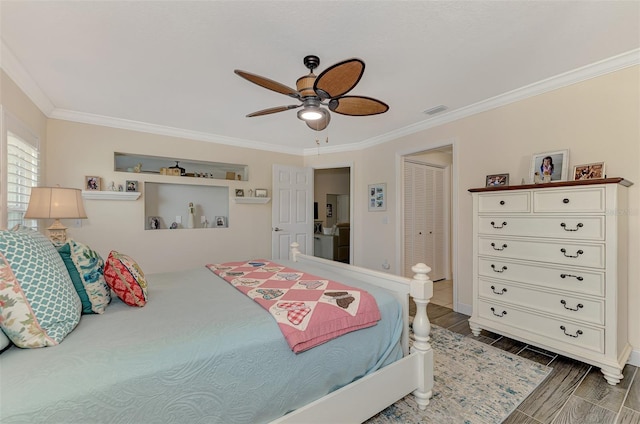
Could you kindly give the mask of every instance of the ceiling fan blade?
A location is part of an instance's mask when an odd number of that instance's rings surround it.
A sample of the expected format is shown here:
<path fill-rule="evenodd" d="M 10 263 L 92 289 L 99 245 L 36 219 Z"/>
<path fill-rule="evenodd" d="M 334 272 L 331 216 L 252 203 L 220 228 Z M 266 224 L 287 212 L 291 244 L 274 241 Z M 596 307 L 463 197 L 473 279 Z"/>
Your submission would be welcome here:
<path fill-rule="evenodd" d="M 317 95 L 323 100 L 342 96 L 348 92 L 356 86 L 363 74 L 365 66 L 364 62 L 356 58 L 352 58 L 338 63 L 324 70 L 316 79 L 313 88 Z"/>
<path fill-rule="evenodd" d="M 328 125 L 330 121 L 331 117 L 329 112 L 327 112 L 323 118 L 317 120 L 309 121 L 304 121 L 307 123 L 308 127 L 312 129 L 317 131 L 321 131 L 325 129 Z"/>
<path fill-rule="evenodd" d="M 265 109 L 248 114 L 246 117 L 252 117 L 265 115 L 280 112 L 297 108 L 302 106 L 302 104 L 298 105 L 294 105 L 282 106 Z"/>
<path fill-rule="evenodd" d="M 372 98 L 361 96 L 346 96 L 333 99 L 329 102 L 329 109 L 334 112 L 345 115 L 356 116 L 363 116 L 374 115 L 384 113 L 389 109 L 389 106 L 383 102 Z"/>
<path fill-rule="evenodd" d="M 270 90 L 296 98 L 301 98 L 296 90 L 285 85 L 264 77 L 236 69 L 234 72 L 239 76 L 253 83 Z"/>

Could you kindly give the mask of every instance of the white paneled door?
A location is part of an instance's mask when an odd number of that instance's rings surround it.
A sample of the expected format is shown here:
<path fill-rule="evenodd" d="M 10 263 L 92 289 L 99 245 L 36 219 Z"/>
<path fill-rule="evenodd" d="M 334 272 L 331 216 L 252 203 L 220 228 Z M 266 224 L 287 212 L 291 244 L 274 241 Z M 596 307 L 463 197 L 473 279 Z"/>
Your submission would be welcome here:
<path fill-rule="evenodd" d="M 290 244 L 295 241 L 299 244 L 299 248 L 302 253 L 313 255 L 313 170 L 309 168 L 302 168 L 279 165 L 273 165 L 272 222 L 272 259 L 289 259 Z"/>
<path fill-rule="evenodd" d="M 404 276 L 412 276 L 411 266 L 420 262 L 425 263 L 433 269 L 429 274 L 432 280 L 436 281 L 446 277 L 447 250 L 446 237 L 448 226 L 445 214 L 446 207 L 445 203 L 444 178 L 444 169 L 417 162 L 405 161 L 404 168 Z"/>

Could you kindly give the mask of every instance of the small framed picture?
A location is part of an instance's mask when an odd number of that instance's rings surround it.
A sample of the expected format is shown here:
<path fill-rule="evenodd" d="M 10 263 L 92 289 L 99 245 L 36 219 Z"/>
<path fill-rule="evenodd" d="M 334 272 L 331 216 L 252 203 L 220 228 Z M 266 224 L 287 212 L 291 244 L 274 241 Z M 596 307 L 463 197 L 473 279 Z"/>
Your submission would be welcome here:
<path fill-rule="evenodd" d="M 506 174 L 499 174 L 487 175 L 486 178 L 486 187 L 501 186 L 508 186 L 509 184 L 509 175 L 508 173 Z"/>
<path fill-rule="evenodd" d="M 225 216 L 215 216 L 215 227 L 226 227 L 227 225 Z"/>
<path fill-rule="evenodd" d="M 160 217 L 154 216 L 150 216 L 148 219 L 148 229 L 151 230 L 155 230 L 160 229 Z"/>
<path fill-rule="evenodd" d="M 386 183 L 380 183 L 378 184 L 372 184 L 368 186 L 368 211 L 386 211 Z"/>
<path fill-rule="evenodd" d="M 101 179 L 100 177 L 92 176 L 86 176 L 85 179 L 85 185 L 84 183 L 85 190 L 92 190 L 97 191 L 101 190 Z"/>
<path fill-rule="evenodd" d="M 134 180 L 126 180 L 126 191 L 129 192 L 137 192 L 138 190 L 138 181 Z"/>
<path fill-rule="evenodd" d="M 574 177 L 572 178 L 575 180 L 581 180 L 600 179 L 605 178 L 605 163 L 603 162 L 594 163 L 574 166 L 573 173 Z"/>
<path fill-rule="evenodd" d="M 267 197 L 267 189 L 255 189 L 255 197 L 261 197 L 263 198 Z"/>
<path fill-rule="evenodd" d="M 236 189 L 235 192 L 235 196 L 238 197 L 244 197 L 244 190 L 242 189 Z"/>
<path fill-rule="evenodd" d="M 561 150 L 559 151 L 539 153 L 532 156 L 530 175 L 531 182 L 539 182 L 566 181 L 568 178 L 569 166 L 569 154 L 568 150 Z"/>

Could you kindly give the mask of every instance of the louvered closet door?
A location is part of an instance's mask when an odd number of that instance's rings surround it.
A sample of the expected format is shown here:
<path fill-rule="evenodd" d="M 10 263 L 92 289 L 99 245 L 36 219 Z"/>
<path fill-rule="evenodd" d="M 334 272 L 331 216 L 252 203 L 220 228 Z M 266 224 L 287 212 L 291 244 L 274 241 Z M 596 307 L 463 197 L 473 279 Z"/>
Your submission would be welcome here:
<path fill-rule="evenodd" d="M 445 243 L 444 212 L 443 202 L 444 196 L 444 174 L 443 169 L 413 162 L 405 162 L 404 184 L 405 188 L 404 211 L 404 275 L 410 278 L 413 274 L 410 267 L 419 262 L 423 262 L 430 266 L 432 270 L 429 275 L 432 280 L 437 280 L 445 277 L 444 265 L 446 252 L 444 250 Z"/>

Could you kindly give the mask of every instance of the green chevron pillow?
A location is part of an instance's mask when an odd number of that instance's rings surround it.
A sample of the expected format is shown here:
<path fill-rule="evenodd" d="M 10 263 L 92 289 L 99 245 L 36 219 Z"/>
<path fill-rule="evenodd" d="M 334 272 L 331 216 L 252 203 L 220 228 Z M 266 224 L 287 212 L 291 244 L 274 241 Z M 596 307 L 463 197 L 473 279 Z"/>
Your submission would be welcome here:
<path fill-rule="evenodd" d="M 80 320 L 81 304 L 68 272 L 54 245 L 44 235 L 22 226 L 17 226 L 13 229 L 0 231 L 0 313 L 0 325 L 8 337 L 19 347 L 32 348 L 56 345 L 62 341 L 65 336 L 73 330 Z"/>

